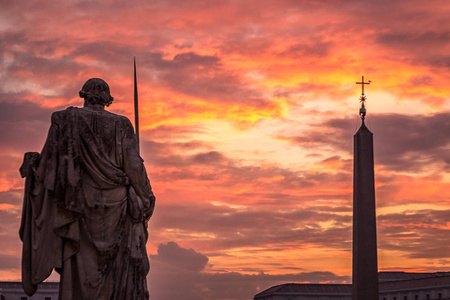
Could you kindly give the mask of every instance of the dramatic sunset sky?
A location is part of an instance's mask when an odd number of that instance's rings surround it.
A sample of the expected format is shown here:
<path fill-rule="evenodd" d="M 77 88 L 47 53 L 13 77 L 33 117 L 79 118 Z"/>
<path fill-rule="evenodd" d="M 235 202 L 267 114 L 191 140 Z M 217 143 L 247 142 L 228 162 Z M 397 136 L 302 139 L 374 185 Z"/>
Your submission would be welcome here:
<path fill-rule="evenodd" d="M 150 222 L 150 238 L 147 246 L 152 267 L 149 277 L 150 292 L 153 300 L 194 299 L 248 299 L 261 290 L 282 282 L 351 283 L 352 174 L 353 136 L 360 124 L 358 113 L 361 75 L 372 82 L 367 88 L 367 126 L 374 132 L 379 269 L 425 272 L 450 271 L 450 1 L 414 0 L 328 0 L 196 0 L 26 1 L 0 0 L 0 280 L 20 280 L 21 243 L 18 236 L 24 182 L 18 171 L 25 151 L 41 151 L 50 123 L 50 112 L 83 104 L 77 93 L 85 81 L 92 77 L 101 77 L 109 83 L 114 100 L 109 110 L 129 117 L 133 121 L 133 55 L 137 59 L 140 103 L 141 151 L 157 200 L 155 213 Z"/>

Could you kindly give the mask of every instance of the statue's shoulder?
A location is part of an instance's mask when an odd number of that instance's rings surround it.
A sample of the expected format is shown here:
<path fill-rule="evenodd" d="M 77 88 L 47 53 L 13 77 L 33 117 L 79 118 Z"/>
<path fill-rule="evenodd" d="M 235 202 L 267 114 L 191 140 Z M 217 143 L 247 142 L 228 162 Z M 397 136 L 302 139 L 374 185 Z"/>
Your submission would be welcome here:
<path fill-rule="evenodd" d="M 127 117 L 122 115 L 116 114 L 105 110 L 104 113 L 103 111 L 105 117 L 108 118 L 115 120 L 116 122 L 125 123 L 123 124 L 131 123 Z"/>
<path fill-rule="evenodd" d="M 81 108 L 74 107 L 70 106 L 64 110 L 58 111 L 53 112 L 51 117 L 52 123 L 56 123 L 59 124 L 63 123 L 70 122 L 76 114 L 80 112 L 84 113 L 88 113 Z M 110 119 L 106 122 L 120 123 L 124 127 L 132 126 L 130 121 L 127 117 L 117 114 L 104 110 L 102 112 L 102 116 L 107 119 Z M 91 113 L 93 112 L 88 112 Z"/>
<path fill-rule="evenodd" d="M 57 111 L 53 112 L 51 117 L 51 121 L 55 123 L 59 123 L 59 122 L 67 120 L 67 117 L 70 115 L 75 113 L 75 111 L 79 108 L 70 106 L 64 110 Z"/>

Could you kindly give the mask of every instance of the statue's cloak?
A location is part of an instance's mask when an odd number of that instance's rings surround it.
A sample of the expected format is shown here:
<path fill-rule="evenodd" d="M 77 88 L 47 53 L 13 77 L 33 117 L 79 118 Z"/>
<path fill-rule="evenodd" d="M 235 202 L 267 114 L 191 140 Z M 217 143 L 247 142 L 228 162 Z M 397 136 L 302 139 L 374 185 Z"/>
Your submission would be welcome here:
<path fill-rule="evenodd" d="M 38 284 L 49 277 L 54 268 L 61 274 L 60 299 L 146 299 L 148 295 L 145 278 L 150 268 L 146 249 L 147 233 L 146 224 L 153 211 L 155 201 L 143 162 L 138 153 L 133 127 L 127 118 L 104 111 L 96 111 L 71 107 L 63 111 L 55 112 L 52 116 L 52 122 L 45 145 L 41 153 L 26 153 L 20 172 L 26 178 L 21 227 L 19 233 L 23 242 L 22 279 L 25 292 L 30 296 L 34 294 Z"/>

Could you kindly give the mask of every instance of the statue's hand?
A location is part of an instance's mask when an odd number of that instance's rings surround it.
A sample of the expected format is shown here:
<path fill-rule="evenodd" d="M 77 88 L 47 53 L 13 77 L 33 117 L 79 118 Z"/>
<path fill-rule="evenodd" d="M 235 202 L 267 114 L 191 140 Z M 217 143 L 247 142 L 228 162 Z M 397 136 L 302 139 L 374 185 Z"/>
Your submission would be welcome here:
<path fill-rule="evenodd" d="M 22 178 L 27 177 L 28 173 L 29 167 L 35 163 L 39 163 L 40 158 L 40 154 L 37 152 L 25 152 L 23 162 L 19 170 L 20 174 Z"/>
<path fill-rule="evenodd" d="M 149 205 L 145 208 L 144 213 L 144 218 L 146 222 L 148 222 L 152 215 L 154 210 L 156 197 L 152 194 L 149 200 Z"/>
<path fill-rule="evenodd" d="M 142 202 L 140 198 L 136 193 L 133 187 L 131 186 L 130 186 L 128 194 L 128 213 L 133 221 L 136 222 L 142 222 L 144 219 L 144 208 Z"/>

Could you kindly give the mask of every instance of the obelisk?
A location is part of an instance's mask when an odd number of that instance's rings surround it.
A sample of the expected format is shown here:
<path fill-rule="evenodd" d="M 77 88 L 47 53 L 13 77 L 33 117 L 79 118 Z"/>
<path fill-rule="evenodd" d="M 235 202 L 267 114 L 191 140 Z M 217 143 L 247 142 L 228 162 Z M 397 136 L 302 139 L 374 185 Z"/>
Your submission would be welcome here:
<path fill-rule="evenodd" d="M 352 289 L 352 300 L 379 300 L 378 283 L 377 248 L 376 227 L 375 189 L 374 178 L 373 135 L 365 125 L 365 118 L 366 112 L 365 105 L 366 97 L 364 93 L 364 85 L 371 82 L 364 82 L 364 76 L 361 81 L 356 84 L 362 84 L 362 93 L 360 98 L 361 102 L 360 114 L 362 122 L 361 126 L 354 136 L 354 165 L 353 200 L 353 266 Z"/>

